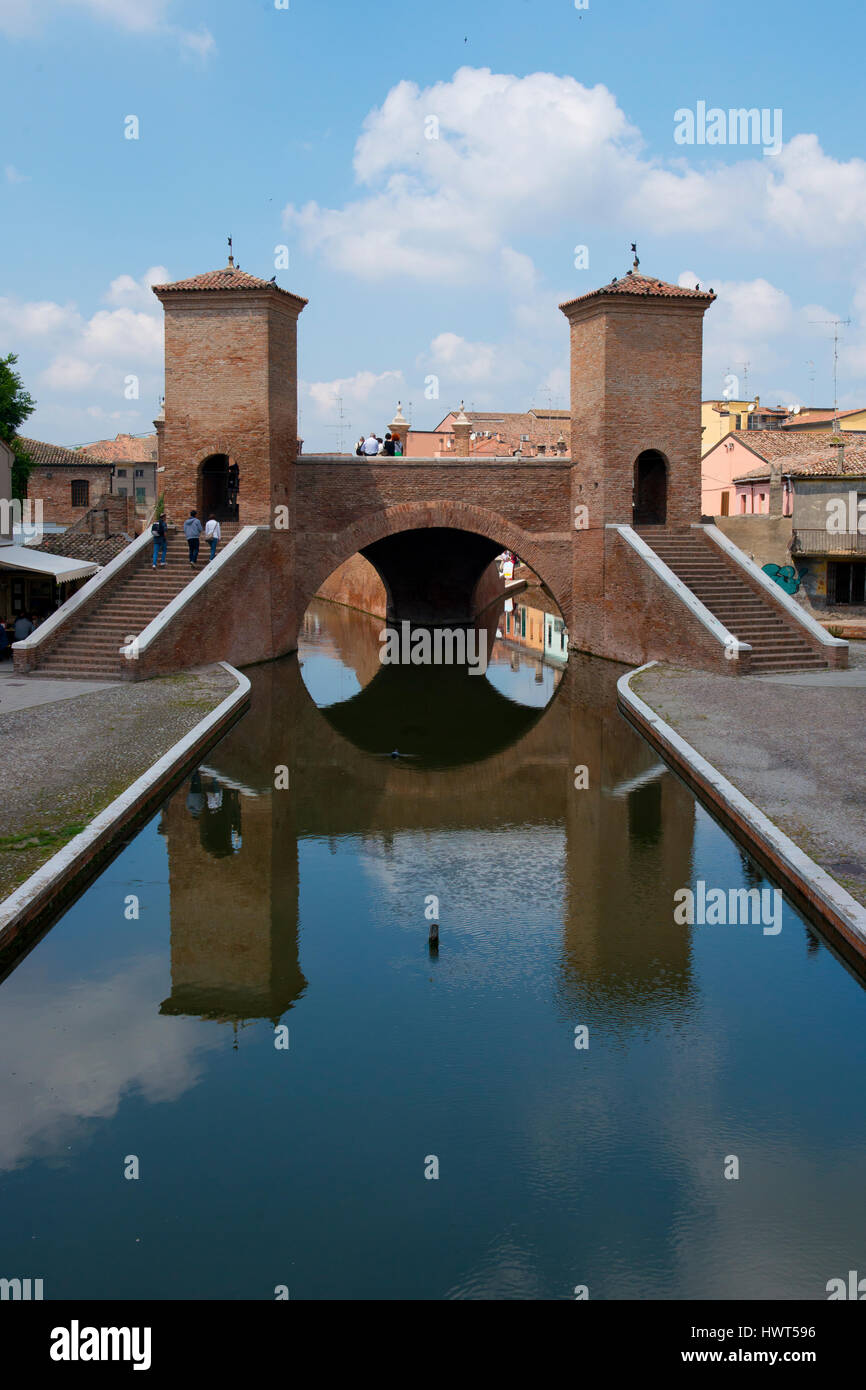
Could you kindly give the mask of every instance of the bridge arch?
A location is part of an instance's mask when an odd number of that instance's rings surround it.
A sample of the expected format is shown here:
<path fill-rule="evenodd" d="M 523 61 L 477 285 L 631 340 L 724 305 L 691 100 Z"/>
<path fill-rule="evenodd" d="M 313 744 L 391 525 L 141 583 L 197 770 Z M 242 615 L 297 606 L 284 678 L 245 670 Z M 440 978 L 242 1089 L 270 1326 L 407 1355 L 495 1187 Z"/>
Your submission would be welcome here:
<path fill-rule="evenodd" d="M 553 596 L 567 624 L 570 618 L 569 592 L 570 566 L 562 573 L 562 565 L 553 564 L 550 547 L 497 512 L 469 503 L 438 500 L 395 504 L 363 515 L 321 544 L 323 538 L 310 536 L 310 553 L 306 553 L 303 530 L 299 527 L 296 576 L 296 612 L 299 623 L 310 603 L 327 578 L 342 564 L 356 554 L 389 537 L 416 530 L 443 529 L 479 536 L 493 543 L 500 549 L 511 549 L 538 575 Z"/>

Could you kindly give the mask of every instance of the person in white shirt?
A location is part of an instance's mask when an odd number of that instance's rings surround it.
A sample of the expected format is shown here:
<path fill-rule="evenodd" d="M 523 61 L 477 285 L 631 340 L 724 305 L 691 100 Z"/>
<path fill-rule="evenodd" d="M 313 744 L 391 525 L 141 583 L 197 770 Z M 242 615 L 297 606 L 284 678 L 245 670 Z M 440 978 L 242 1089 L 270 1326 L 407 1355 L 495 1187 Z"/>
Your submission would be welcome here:
<path fill-rule="evenodd" d="M 377 437 L 371 431 L 364 443 L 364 455 L 377 455 L 379 451 L 379 442 Z"/>
<path fill-rule="evenodd" d="M 206 524 L 204 533 L 206 539 L 210 544 L 210 552 L 209 561 L 213 560 L 215 556 L 218 543 L 221 538 L 221 531 L 219 523 L 213 515 L 211 514 Z"/>

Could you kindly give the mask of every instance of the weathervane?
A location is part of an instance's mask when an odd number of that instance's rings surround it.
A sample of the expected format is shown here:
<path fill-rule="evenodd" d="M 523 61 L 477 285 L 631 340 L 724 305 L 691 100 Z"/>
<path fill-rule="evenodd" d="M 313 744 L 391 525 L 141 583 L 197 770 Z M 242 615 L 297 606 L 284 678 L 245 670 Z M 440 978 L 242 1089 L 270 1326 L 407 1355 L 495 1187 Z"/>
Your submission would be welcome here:
<path fill-rule="evenodd" d="M 634 255 L 633 270 L 637 271 L 640 263 L 637 254 L 637 248 L 636 243 L 631 243 L 630 248 Z"/>
<path fill-rule="evenodd" d="M 230 234 L 227 239 L 228 241 L 228 249 L 229 253 L 228 258 L 228 263 L 229 267 L 233 267 L 234 265 L 232 236 Z"/>

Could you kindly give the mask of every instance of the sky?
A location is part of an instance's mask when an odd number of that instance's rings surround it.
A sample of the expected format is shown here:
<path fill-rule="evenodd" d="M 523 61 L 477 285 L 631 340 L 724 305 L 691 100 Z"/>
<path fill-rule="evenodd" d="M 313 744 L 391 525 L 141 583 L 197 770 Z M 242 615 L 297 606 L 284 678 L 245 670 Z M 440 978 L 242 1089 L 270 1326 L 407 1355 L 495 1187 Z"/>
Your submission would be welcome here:
<path fill-rule="evenodd" d="M 299 430 L 308 452 L 350 447 L 361 432 L 384 430 L 400 399 L 416 428 L 431 428 L 463 398 L 468 409 L 568 408 L 568 336 L 558 304 L 626 272 L 636 240 L 642 271 L 672 282 L 714 288 L 718 296 L 705 318 L 704 396 L 759 396 L 767 404 L 833 406 L 834 319 L 839 326 L 839 406 L 866 405 L 866 163 L 860 154 L 866 99 L 849 60 L 861 50 L 866 21 L 853 6 L 789 4 L 510 0 L 488 3 L 297 0 L 0 0 L 3 95 L 0 118 L 0 355 L 15 351 L 25 384 L 39 404 L 24 433 L 65 446 L 151 429 L 162 391 L 162 310 L 149 285 L 225 266 L 229 233 L 239 266 L 310 299 L 299 320 Z M 743 130 L 728 114 L 742 107 L 765 112 L 763 129 Z"/>

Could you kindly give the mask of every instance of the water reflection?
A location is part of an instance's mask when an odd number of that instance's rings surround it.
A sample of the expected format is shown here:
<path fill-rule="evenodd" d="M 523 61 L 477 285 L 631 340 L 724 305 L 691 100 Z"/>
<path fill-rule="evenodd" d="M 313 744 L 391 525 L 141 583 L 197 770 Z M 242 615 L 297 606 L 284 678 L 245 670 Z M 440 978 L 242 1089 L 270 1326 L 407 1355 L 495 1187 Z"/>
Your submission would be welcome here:
<path fill-rule="evenodd" d="M 167 806 L 159 826 L 168 844 L 171 888 L 172 991 L 161 1010 L 231 1020 L 281 1017 L 307 987 L 298 955 L 298 841 L 325 839 L 335 852 L 339 837 L 362 835 L 369 867 L 393 860 L 396 840 L 410 848 L 386 896 L 394 902 L 417 893 L 428 867 L 417 851 L 417 837 L 458 836 L 465 865 L 483 878 L 491 853 L 504 858 L 516 890 L 539 894 L 562 933 L 556 985 L 562 1008 L 611 1007 L 626 996 L 640 1025 L 685 1006 L 690 982 L 688 929 L 672 921 L 673 892 L 689 881 L 694 823 L 693 797 L 615 713 L 614 689 L 619 667 L 575 656 L 566 671 L 548 668 L 547 704 L 541 708 L 507 697 L 495 683 L 457 668 L 381 666 L 378 659 L 380 623 L 329 605 L 317 605 L 299 657 L 254 669 L 252 711 L 211 754 L 209 762 Z M 328 655 L 331 687 L 345 668 L 355 673 L 358 690 L 337 702 L 316 663 Z M 510 671 L 516 653 L 497 645 L 490 670 Z M 464 915 L 474 901 L 470 882 L 451 887 Z M 286 768 L 288 791 L 274 788 L 277 767 Z M 544 845 L 525 836 L 541 826 L 550 832 Z M 306 686 L 315 688 L 325 707 L 317 708 Z"/>
<path fill-rule="evenodd" d="M 495 649 L 486 679 L 446 670 L 381 669 L 376 621 L 324 607 L 312 614 L 301 657 L 252 670 L 252 708 L 3 984 L 0 1047 L 11 1062 L 0 1082 L 0 1163 L 14 1170 L 0 1185 L 0 1225 L 7 1272 L 37 1268 L 51 1297 L 269 1298 L 278 1279 L 298 1298 L 568 1298 L 585 1281 L 593 1298 L 823 1297 L 827 1277 L 856 1266 L 851 1240 L 864 1216 L 861 1174 L 866 1125 L 855 1100 L 866 1057 L 861 990 L 788 906 L 781 935 L 675 924 L 672 894 L 701 876 L 724 885 L 762 884 L 762 875 L 614 710 L 616 667 L 573 656 L 564 672 L 510 648 Z M 119 1155 L 141 1153 L 148 1180 L 129 1185 L 119 1179 Z M 430 956 L 425 905 L 436 897 L 439 955 Z M 724 1182 L 722 1156 L 740 1154 L 743 1181 Z M 442 1182 L 423 1181 L 423 1157 L 441 1156 Z M 273 1026 L 290 1023 L 291 1050 L 277 1053 Z M 128 893 L 141 897 L 140 921 L 122 917 Z M 588 1028 L 589 1051 L 574 1049 L 575 1027 Z"/>

